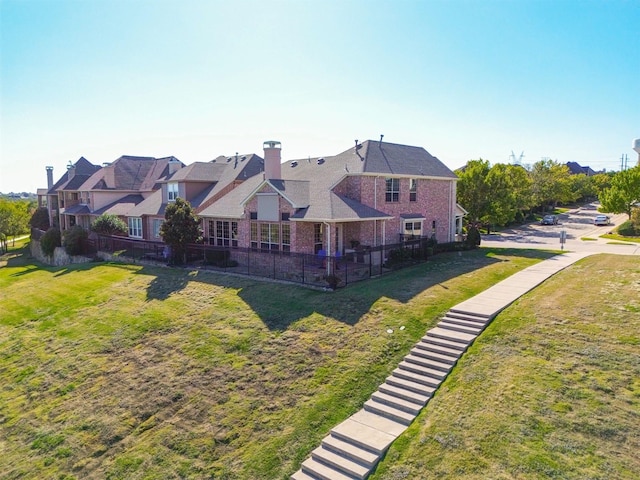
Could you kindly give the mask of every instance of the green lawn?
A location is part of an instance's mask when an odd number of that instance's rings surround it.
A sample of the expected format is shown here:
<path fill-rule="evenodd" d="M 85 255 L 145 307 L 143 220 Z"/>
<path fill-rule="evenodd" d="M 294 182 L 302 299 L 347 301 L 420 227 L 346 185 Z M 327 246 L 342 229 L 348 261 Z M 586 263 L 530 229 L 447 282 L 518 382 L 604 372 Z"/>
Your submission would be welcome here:
<path fill-rule="evenodd" d="M 425 409 L 403 436 L 393 444 L 371 480 L 394 479 L 478 480 L 483 479 L 637 479 L 640 471 L 640 329 L 640 257 L 598 255 L 586 259 L 553 277 L 501 313 L 468 351 Z"/>
<path fill-rule="evenodd" d="M 143 479 L 202 478 L 229 479 L 282 479 L 293 473 L 331 428 L 360 408 L 364 402 L 414 344 L 445 310 L 517 271 L 551 255 L 546 251 L 484 250 L 436 256 L 430 262 L 333 292 L 320 292 L 295 286 L 179 269 L 99 263 L 56 268 L 42 266 L 22 251 L 12 251 L 0 260 L 0 479 L 22 479 Z"/>

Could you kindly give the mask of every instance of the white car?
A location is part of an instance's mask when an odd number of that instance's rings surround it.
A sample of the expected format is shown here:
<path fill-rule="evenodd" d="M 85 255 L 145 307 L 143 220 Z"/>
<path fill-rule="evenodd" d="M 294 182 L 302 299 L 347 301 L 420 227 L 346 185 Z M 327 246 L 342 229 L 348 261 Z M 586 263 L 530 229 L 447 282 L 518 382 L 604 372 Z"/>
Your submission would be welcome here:
<path fill-rule="evenodd" d="M 605 226 L 610 224 L 610 219 L 611 218 L 606 215 L 597 215 L 594 219 L 594 225 L 599 226 Z"/>

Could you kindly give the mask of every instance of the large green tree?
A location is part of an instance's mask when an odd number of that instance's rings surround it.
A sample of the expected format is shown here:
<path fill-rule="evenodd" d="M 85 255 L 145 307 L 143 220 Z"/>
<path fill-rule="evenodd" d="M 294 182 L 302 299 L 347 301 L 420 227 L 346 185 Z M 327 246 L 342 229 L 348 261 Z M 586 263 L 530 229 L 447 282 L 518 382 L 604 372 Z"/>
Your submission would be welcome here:
<path fill-rule="evenodd" d="M 115 214 L 105 213 L 96 218 L 91 225 L 91 230 L 99 234 L 106 235 L 127 235 L 128 229 L 127 224 Z"/>
<path fill-rule="evenodd" d="M 489 196 L 489 191 L 490 187 L 487 180 L 490 170 L 490 163 L 486 160 L 481 159 L 468 161 L 466 166 L 456 171 L 459 178 L 457 186 L 457 197 L 458 201 L 468 212 L 467 219 L 472 223 L 487 222 L 489 217 L 491 204 Z"/>
<path fill-rule="evenodd" d="M 0 198 L 0 251 L 7 251 L 7 241 L 12 236 L 15 242 L 15 236 L 25 233 L 29 231 L 30 208 L 31 204 L 29 201 L 19 200 L 12 200 Z"/>
<path fill-rule="evenodd" d="M 599 197 L 602 211 L 614 213 L 626 213 L 631 219 L 631 213 L 634 206 L 640 204 L 640 165 L 636 167 L 616 173 L 611 180 L 611 187 L 603 191 Z"/>
<path fill-rule="evenodd" d="M 513 221 L 520 215 L 532 207 L 531 202 L 531 181 L 527 172 L 523 167 L 517 165 L 503 164 L 497 164 L 492 166 L 487 176 L 489 207 L 487 218 L 490 223 L 501 226 Z"/>
<path fill-rule="evenodd" d="M 165 214 L 165 219 L 160 228 L 160 234 L 164 242 L 171 247 L 171 258 L 173 262 L 180 263 L 186 263 L 186 257 L 187 245 L 191 243 L 198 243 L 202 238 L 202 233 L 199 220 L 188 201 L 178 198 L 166 207 Z"/>
<path fill-rule="evenodd" d="M 533 166 L 530 172 L 532 183 L 532 192 L 534 204 L 545 209 L 549 206 L 555 207 L 558 202 L 569 202 L 576 199 L 572 197 L 571 184 L 569 180 L 570 172 L 567 166 L 551 159 L 537 161 Z"/>

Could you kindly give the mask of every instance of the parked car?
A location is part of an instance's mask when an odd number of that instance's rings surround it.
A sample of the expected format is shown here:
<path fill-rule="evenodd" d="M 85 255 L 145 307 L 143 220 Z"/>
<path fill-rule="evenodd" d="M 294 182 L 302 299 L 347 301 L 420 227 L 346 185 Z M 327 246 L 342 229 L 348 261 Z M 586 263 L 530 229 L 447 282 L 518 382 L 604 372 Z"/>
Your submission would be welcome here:
<path fill-rule="evenodd" d="M 555 215 L 546 215 L 541 219 L 540 224 L 543 225 L 554 225 L 558 224 L 558 217 Z"/>
<path fill-rule="evenodd" d="M 597 215 L 594 219 L 594 225 L 598 226 L 602 226 L 609 225 L 610 223 L 610 219 L 611 218 L 606 215 Z"/>

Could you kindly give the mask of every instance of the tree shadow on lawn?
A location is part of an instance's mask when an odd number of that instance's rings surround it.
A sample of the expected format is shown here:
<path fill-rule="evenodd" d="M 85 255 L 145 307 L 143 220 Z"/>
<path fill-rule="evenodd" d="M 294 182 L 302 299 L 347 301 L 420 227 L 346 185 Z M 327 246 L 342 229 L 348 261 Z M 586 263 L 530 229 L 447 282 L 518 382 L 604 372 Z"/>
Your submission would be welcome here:
<path fill-rule="evenodd" d="M 510 256 L 545 260 L 557 254 L 542 250 L 501 249 L 495 248 L 464 252 L 461 256 L 457 253 L 442 254 L 435 256 L 427 263 L 395 271 L 380 277 L 362 281 L 334 291 L 320 291 L 295 284 L 286 284 L 253 277 L 231 276 L 216 272 L 173 268 L 160 271 L 157 267 L 144 267 L 136 273 L 155 276 L 147 290 L 147 299 L 163 300 L 173 293 L 182 290 L 190 282 L 200 282 L 225 288 L 231 288 L 238 291 L 237 295 L 253 310 L 271 331 L 284 331 L 293 323 L 314 313 L 337 320 L 349 325 L 354 325 L 370 310 L 375 302 L 384 297 L 405 303 L 426 289 L 439 285 L 446 289 L 443 283 L 455 277 L 468 274 L 498 262 L 506 262 Z"/>
<path fill-rule="evenodd" d="M 9 258 L 6 265 L 27 268 L 11 275 L 18 276 L 41 270 L 47 270 L 57 276 L 80 271 L 87 271 L 102 265 L 129 270 L 133 273 L 152 277 L 146 292 L 147 301 L 167 299 L 170 295 L 181 291 L 191 282 L 198 282 L 236 290 L 238 295 L 259 317 L 270 330 L 279 331 L 285 330 L 293 323 L 314 313 L 337 320 L 349 325 L 355 325 L 372 307 L 380 298 L 387 298 L 406 303 L 426 289 L 439 285 L 446 289 L 443 283 L 455 277 L 466 275 L 495 263 L 508 261 L 508 257 L 534 258 L 544 260 L 557 254 L 551 251 L 528 249 L 481 248 L 477 250 L 435 255 L 426 263 L 402 269 L 374 278 L 362 281 L 334 291 L 321 291 L 294 284 L 275 282 L 263 278 L 238 276 L 209 271 L 185 268 L 173 268 L 112 262 L 95 262 L 57 267 L 46 266 L 29 256 L 26 249 L 22 255 Z"/>

